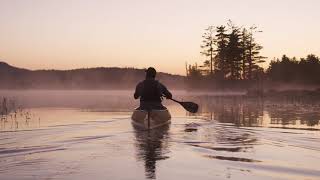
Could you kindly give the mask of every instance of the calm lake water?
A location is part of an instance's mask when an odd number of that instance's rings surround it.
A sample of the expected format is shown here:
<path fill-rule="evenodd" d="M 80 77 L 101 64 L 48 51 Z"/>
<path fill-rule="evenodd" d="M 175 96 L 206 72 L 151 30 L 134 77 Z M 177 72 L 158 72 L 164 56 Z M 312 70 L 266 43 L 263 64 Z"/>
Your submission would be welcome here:
<path fill-rule="evenodd" d="M 0 91 L 0 97 L 5 96 L 14 101 L 14 106 L 21 106 L 16 114 L 12 113 L 0 122 L 0 179 L 151 179 L 211 179 L 260 179 L 269 179 L 312 180 L 320 179 L 320 108 L 319 103 L 292 98 L 277 100 L 246 98 L 242 96 L 231 96 L 195 94 L 191 95 L 184 92 L 175 92 L 177 98 L 197 102 L 200 106 L 200 112 L 196 114 L 187 113 L 183 108 L 172 102 L 164 101 L 172 116 L 172 121 L 169 126 L 149 131 L 138 130 L 133 127 L 130 120 L 132 109 L 137 106 L 139 102 L 132 100 L 132 91 Z"/>

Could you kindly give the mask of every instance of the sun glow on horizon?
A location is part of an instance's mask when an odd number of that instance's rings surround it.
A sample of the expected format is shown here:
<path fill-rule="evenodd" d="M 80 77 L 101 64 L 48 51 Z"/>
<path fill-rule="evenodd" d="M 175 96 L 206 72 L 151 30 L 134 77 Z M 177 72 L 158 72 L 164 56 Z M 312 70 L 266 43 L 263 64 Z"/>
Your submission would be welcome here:
<path fill-rule="evenodd" d="M 0 2 L 0 40 L 1 44 L 0 51 L 0 59 L 12 65 L 23 68 L 36 69 L 70 69 L 90 67 L 128 67 L 145 68 L 153 65 L 158 71 L 185 75 L 185 62 L 201 64 L 205 58 L 200 53 L 201 36 L 208 25 L 218 25 L 225 24 L 228 19 L 232 20 L 238 25 L 250 26 L 255 24 L 264 32 L 257 35 L 257 41 L 263 46 L 262 55 L 267 56 L 269 63 L 274 57 L 279 58 L 284 54 L 290 56 L 303 57 L 311 53 L 320 55 L 320 49 L 318 43 L 320 39 L 320 24 L 313 21 L 320 18 L 320 13 L 318 9 L 320 2 L 316 0 L 285 0 L 277 2 L 246 0 L 242 1 L 214 1 L 210 0 L 192 1 L 179 0 L 169 1 L 149 1 L 145 0 L 133 1 L 89 1 L 85 0 L 69 1 L 29 0 L 31 1 L 4 0 Z"/>

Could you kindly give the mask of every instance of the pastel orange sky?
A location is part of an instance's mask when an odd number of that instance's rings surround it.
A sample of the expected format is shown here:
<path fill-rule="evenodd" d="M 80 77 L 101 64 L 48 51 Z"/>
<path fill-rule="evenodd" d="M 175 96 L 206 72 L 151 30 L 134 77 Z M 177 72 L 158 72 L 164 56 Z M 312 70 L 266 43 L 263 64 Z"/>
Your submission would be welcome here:
<path fill-rule="evenodd" d="M 264 32 L 257 35 L 257 39 L 264 47 L 262 54 L 268 57 L 268 61 L 283 54 L 291 56 L 302 57 L 310 53 L 320 55 L 320 22 L 320 1 L 316 0 L 224 0 L 103 0 L 0 0 L 0 60 L 5 61 L 15 66 L 33 69 L 70 69 L 84 67 L 111 66 L 144 68 L 153 65 L 157 70 L 177 74 L 185 74 L 185 62 L 201 64 L 205 58 L 200 55 L 201 36 L 208 25 L 218 25 L 225 24 L 229 18 L 239 25 L 250 26 L 255 24 Z"/>

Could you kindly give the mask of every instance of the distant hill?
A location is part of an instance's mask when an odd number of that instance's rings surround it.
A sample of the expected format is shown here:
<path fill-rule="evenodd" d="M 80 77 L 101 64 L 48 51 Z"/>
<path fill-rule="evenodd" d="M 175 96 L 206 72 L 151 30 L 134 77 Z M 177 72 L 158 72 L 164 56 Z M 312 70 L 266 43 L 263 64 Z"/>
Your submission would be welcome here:
<path fill-rule="evenodd" d="M 143 69 L 128 68 L 108 67 L 87 68 L 68 70 L 31 70 L 14 67 L 4 62 L 0 62 L 0 89 L 134 89 L 136 84 L 145 78 L 145 73 Z M 175 75 L 161 72 L 157 74 L 157 79 L 168 86 L 168 88 L 175 89 L 183 89 L 185 85 L 184 86 L 185 76 Z"/>

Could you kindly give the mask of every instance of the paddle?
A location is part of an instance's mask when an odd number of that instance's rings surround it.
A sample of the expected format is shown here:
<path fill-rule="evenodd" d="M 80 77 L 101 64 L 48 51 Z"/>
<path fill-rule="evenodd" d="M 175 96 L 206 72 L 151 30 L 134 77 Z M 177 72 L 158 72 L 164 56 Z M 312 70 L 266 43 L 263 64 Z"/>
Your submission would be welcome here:
<path fill-rule="evenodd" d="M 192 113 L 196 113 L 198 110 L 198 104 L 197 104 L 193 102 L 182 102 L 171 98 L 171 100 L 178 103 L 182 106 L 184 107 L 184 109 Z"/>

